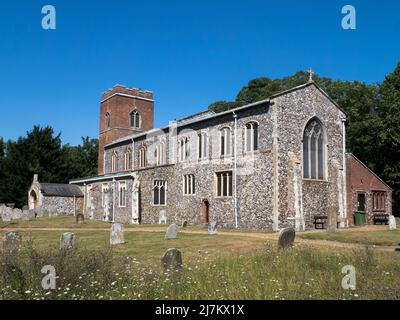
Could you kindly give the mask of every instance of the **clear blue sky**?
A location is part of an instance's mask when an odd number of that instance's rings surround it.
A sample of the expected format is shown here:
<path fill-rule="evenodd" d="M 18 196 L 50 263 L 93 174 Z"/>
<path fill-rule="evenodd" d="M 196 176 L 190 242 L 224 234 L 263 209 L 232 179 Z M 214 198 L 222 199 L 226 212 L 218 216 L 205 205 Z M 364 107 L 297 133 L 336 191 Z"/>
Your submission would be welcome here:
<path fill-rule="evenodd" d="M 15 139 L 32 128 L 34 124 L 49 125 L 62 134 L 63 143 L 80 144 L 81 136 L 97 137 L 100 94 L 117 83 L 153 90 L 155 97 L 155 126 L 162 126 L 172 119 L 200 111 L 216 100 L 233 100 L 239 89 L 251 79 L 262 76 L 283 77 L 311 66 L 319 75 L 346 80 L 361 80 L 367 82 L 381 82 L 394 68 L 400 57 L 400 2 L 387 0 L 337 1 L 332 0 L 270 1 L 200 0 L 137 1 L 119 0 L 110 1 L 44 0 L 7 0 L 0 3 L 0 100 L 1 116 L 0 135 L 7 139 Z M 355 5 L 357 12 L 357 31 L 346 31 L 341 28 L 341 7 L 346 4 Z M 41 29 L 41 7 L 47 4 L 55 5 L 57 12 L 57 28 L 54 32 Z"/>

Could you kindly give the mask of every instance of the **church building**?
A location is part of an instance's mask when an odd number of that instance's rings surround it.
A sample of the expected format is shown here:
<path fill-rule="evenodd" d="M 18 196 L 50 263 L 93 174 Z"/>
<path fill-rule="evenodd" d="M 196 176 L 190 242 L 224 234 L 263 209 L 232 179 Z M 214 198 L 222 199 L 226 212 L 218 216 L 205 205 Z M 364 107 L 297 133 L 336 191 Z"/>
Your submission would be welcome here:
<path fill-rule="evenodd" d="M 205 224 L 213 220 L 226 227 L 266 229 L 278 230 L 290 226 L 303 230 L 314 228 L 314 216 L 326 215 L 340 227 L 346 227 L 352 223 L 353 194 L 346 179 L 352 166 L 346 163 L 346 113 L 315 83 L 311 81 L 305 84 L 274 95 L 264 100 L 219 113 L 207 111 L 173 121 L 161 128 L 153 129 L 154 113 L 153 92 L 117 85 L 103 94 L 100 107 L 98 176 L 71 180 L 70 184 L 78 186 L 83 194 L 83 212 L 86 218 L 137 224 L 153 224 L 159 222 L 160 213 L 166 213 L 168 223 L 187 221 L 189 225 Z M 379 190 L 384 198 L 386 212 L 391 213 L 391 189 Z"/>

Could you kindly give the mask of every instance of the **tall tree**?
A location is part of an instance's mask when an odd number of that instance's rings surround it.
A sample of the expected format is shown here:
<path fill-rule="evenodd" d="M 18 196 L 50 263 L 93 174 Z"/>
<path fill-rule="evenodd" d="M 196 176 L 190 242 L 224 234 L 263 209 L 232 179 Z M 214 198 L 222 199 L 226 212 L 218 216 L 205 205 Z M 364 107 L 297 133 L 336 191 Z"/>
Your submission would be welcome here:
<path fill-rule="evenodd" d="M 400 210 L 400 144 L 400 62 L 391 74 L 387 76 L 380 89 L 380 102 L 377 111 L 381 120 L 379 134 L 381 142 L 380 150 L 377 151 L 383 165 L 383 171 L 382 169 L 383 178 L 395 189 L 394 196 L 394 206 L 395 210 Z"/>
<path fill-rule="evenodd" d="M 5 147 L 1 147 L 3 143 L 0 139 L 0 202 L 13 203 L 20 207 L 27 203 L 27 192 L 32 181 L 33 174 L 39 174 L 40 181 L 46 182 L 65 183 L 72 179 L 96 173 L 97 167 L 97 157 L 98 143 L 96 139 L 83 138 L 83 142 L 82 146 L 62 146 L 61 141 L 60 134 L 56 135 L 51 127 L 44 127 L 36 126 L 24 137 L 20 137 L 16 142 L 12 141 L 8 141 Z"/>

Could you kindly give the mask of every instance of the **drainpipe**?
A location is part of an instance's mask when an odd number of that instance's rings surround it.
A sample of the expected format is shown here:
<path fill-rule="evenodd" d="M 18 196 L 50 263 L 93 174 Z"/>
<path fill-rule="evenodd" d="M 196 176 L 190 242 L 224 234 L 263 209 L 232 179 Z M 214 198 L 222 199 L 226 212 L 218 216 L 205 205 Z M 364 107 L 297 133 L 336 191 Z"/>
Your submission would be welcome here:
<path fill-rule="evenodd" d="M 112 215 L 112 221 L 114 224 L 115 218 L 115 188 L 116 182 L 114 177 L 113 180 L 113 200 Z"/>
<path fill-rule="evenodd" d="M 87 187 L 85 182 L 84 184 L 84 201 L 83 212 L 84 216 L 86 213 L 87 197 Z"/>
<path fill-rule="evenodd" d="M 238 221 L 237 202 L 237 115 L 234 111 L 233 113 L 234 123 L 234 207 L 235 223 L 235 227 L 238 228 Z"/>

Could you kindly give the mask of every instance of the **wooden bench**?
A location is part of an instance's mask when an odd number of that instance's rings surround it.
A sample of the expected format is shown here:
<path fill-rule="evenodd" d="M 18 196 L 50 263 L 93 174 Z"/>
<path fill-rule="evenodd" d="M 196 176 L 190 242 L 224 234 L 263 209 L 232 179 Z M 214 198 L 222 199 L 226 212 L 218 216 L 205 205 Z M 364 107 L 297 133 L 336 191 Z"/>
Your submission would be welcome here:
<path fill-rule="evenodd" d="M 314 221 L 315 229 L 326 229 L 325 225 L 327 224 L 328 216 L 324 215 L 317 215 L 315 216 L 314 217 Z"/>
<path fill-rule="evenodd" d="M 382 214 L 374 214 L 373 217 L 373 221 L 374 225 L 379 224 L 383 224 L 388 225 L 389 223 L 389 216 L 390 215 L 381 213 Z"/>

